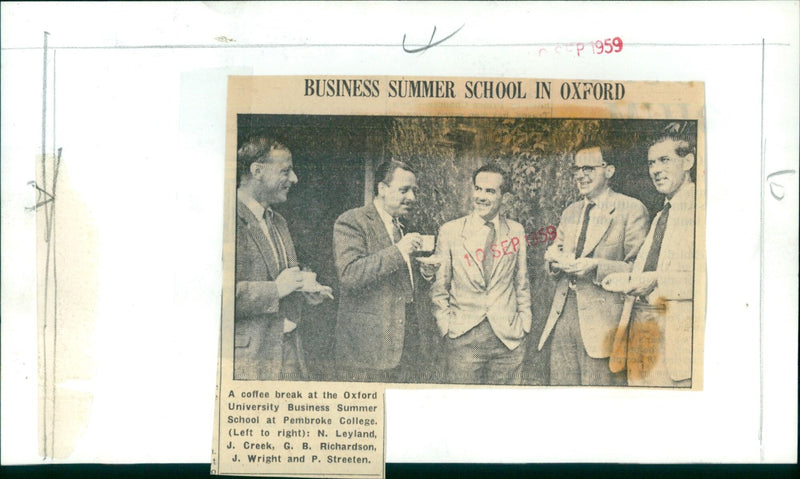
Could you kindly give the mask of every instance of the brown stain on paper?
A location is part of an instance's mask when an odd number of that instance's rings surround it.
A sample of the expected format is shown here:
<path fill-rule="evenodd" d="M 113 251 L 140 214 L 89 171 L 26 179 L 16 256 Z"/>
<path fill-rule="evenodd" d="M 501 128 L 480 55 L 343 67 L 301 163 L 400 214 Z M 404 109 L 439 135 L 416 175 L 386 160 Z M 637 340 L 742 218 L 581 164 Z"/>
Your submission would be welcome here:
<path fill-rule="evenodd" d="M 629 378 L 635 381 L 643 381 L 659 360 L 660 350 L 660 345 L 663 339 L 656 317 L 652 316 L 642 322 L 631 322 L 627 355 L 627 365 Z M 663 317 L 668 312 L 668 303 L 666 299 L 658 296 L 652 304 L 658 317 Z"/>
<path fill-rule="evenodd" d="M 656 309 L 659 316 L 663 316 L 667 314 L 668 308 L 668 304 L 667 300 L 663 297 L 657 297 L 653 305 Z"/>

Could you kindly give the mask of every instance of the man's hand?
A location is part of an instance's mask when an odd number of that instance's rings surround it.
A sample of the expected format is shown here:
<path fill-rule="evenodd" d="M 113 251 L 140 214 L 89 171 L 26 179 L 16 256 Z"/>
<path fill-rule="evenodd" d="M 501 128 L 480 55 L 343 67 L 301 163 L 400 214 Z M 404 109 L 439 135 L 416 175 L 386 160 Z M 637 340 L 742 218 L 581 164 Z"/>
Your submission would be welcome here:
<path fill-rule="evenodd" d="M 420 233 L 410 233 L 405 235 L 402 239 L 395 244 L 402 254 L 410 256 L 413 253 L 419 250 L 422 243 L 422 239 Z"/>
<path fill-rule="evenodd" d="M 319 291 L 307 292 L 302 292 L 303 295 L 307 303 L 311 305 L 317 305 L 323 302 L 325 298 L 334 299 L 332 293 L 332 289 L 328 286 L 320 286 L 321 289 Z"/>
<path fill-rule="evenodd" d="M 565 265 L 572 262 L 573 258 L 564 253 L 562 249 L 554 244 L 547 248 L 544 257 L 546 263 L 551 273 L 557 273 L 564 270 Z"/>
<path fill-rule="evenodd" d="M 631 274 L 627 272 L 617 272 L 615 273 L 611 273 L 605 276 L 601 282 L 601 286 L 607 291 L 617 293 L 627 293 L 630 289 Z"/>
<path fill-rule="evenodd" d="M 558 249 L 556 245 L 552 245 L 547 248 L 545 252 L 544 259 L 547 262 L 554 263 L 558 263 L 561 258 L 563 257 L 563 252 Z"/>
<path fill-rule="evenodd" d="M 573 274 L 577 276 L 584 276 L 590 273 L 597 268 L 598 263 L 597 259 L 593 258 L 582 257 L 577 259 L 573 262 L 563 265 L 559 265 L 564 272 L 568 274 Z"/>
<path fill-rule="evenodd" d="M 657 285 L 657 279 L 656 272 L 647 272 L 631 274 L 631 276 L 628 295 L 639 296 L 647 296 L 654 290 Z"/>
<path fill-rule="evenodd" d="M 275 281 L 276 285 L 277 285 L 278 295 L 281 299 L 299 289 L 303 286 L 304 279 L 300 271 L 299 267 L 292 267 L 284 270 L 279 274 Z"/>

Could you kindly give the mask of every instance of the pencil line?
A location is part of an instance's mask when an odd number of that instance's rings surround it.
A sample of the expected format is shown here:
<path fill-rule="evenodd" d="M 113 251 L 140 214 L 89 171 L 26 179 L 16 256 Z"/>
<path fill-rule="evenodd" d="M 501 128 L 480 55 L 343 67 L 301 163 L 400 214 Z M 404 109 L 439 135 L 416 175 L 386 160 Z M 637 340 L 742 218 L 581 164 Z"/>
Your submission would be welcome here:
<path fill-rule="evenodd" d="M 49 456 L 48 431 L 48 370 L 47 339 L 47 313 L 49 269 L 49 243 L 46 243 L 47 249 L 45 262 L 43 302 L 42 309 L 43 313 L 42 318 L 42 356 L 44 371 L 39 371 L 42 375 L 43 387 L 42 416 L 41 420 L 42 424 L 43 444 L 43 450 L 45 457 Z M 47 87 L 47 42 L 48 32 L 44 32 L 43 37 L 43 64 L 42 109 L 41 154 L 41 175 L 42 187 L 46 189 L 46 111 L 47 97 L 46 99 Z M 47 208 L 45 205 L 45 230 L 47 231 L 49 220 L 47 217 Z"/>
<path fill-rule="evenodd" d="M 765 242 L 765 188 L 766 178 L 764 124 L 764 89 L 765 67 L 765 53 L 764 40 L 762 37 L 761 80 L 761 103 L 760 132 L 761 174 L 760 199 L 761 203 L 760 228 L 760 282 L 759 305 L 759 365 L 760 369 L 759 380 L 759 431 L 760 455 L 762 464 L 765 458 L 763 437 L 764 425 L 764 417 L 763 413 L 764 403 L 764 335 L 763 331 L 764 323 L 764 296 L 765 290 L 764 286 L 765 256 L 764 246 Z"/>
<path fill-rule="evenodd" d="M 51 383 L 53 410 L 51 422 L 51 453 L 54 458 L 55 429 L 57 398 L 56 394 L 57 374 L 57 349 L 58 319 L 57 313 L 58 307 L 57 276 L 56 233 L 56 187 L 60 162 L 60 153 L 56 156 L 56 52 L 54 49 L 53 56 L 53 83 L 52 81 L 53 103 L 52 113 L 53 117 L 52 126 L 52 155 L 54 166 L 51 189 L 51 193 L 53 200 L 50 205 L 51 215 L 50 231 L 48 233 L 50 240 L 49 246 L 52 250 L 52 269 L 53 303 L 52 313 L 53 319 L 53 349 L 52 353 L 53 373 L 53 377 Z"/>

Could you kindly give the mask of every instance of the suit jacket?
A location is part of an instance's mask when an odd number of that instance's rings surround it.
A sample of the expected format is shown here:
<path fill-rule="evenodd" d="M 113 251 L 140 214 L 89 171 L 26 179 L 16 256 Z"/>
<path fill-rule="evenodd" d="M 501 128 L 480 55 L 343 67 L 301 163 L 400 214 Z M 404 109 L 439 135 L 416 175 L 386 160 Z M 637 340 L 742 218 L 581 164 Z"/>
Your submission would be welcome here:
<path fill-rule="evenodd" d="M 690 378 L 692 374 L 691 367 L 693 306 L 693 292 L 695 213 L 695 183 L 688 182 L 672 197 L 669 216 L 663 238 L 656 271 L 657 286 L 647 298 L 649 304 L 664 304 L 665 330 L 664 335 L 666 364 L 672 381 L 678 381 Z M 663 211 L 662 209 L 653 220 L 649 233 L 633 266 L 633 272 L 642 272 L 652 242 L 655 227 Z M 628 301 L 634 302 L 635 298 L 629 297 Z"/>
<path fill-rule="evenodd" d="M 484 279 L 482 264 L 476 251 L 483 250 L 486 236 L 486 227 L 483 221 L 473 214 L 444 224 L 439 231 L 436 254 L 445 258 L 437 273 L 431 291 L 435 318 L 441 334 L 457 337 L 469 331 L 486 317 L 498 338 L 510 349 L 515 349 L 531 329 L 531 305 L 529 281 L 527 271 L 527 253 L 524 229 L 521 224 L 501 217 L 496 235 L 495 248 L 493 270 L 488 285 Z"/>
<path fill-rule="evenodd" d="M 369 205 L 349 210 L 338 217 L 334 225 L 333 245 L 340 288 L 340 297 L 335 334 L 337 363 L 343 366 L 376 369 L 391 369 L 399 364 L 404 342 L 406 305 L 414 298 L 407 264 L 399 250 L 393 243 L 374 205 Z M 421 283 L 417 268 L 412 260 L 415 285 Z"/>
<path fill-rule="evenodd" d="M 279 300 L 275 279 L 280 273 L 267 238 L 264 234 L 257 218 L 243 202 L 237 200 L 236 249 L 236 264 L 235 279 L 236 283 L 234 324 L 235 336 L 234 361 L 234 379 L 277 379 L 281 371 L 283 352 L 283 336 L 284 318 L 299 324 L 301 317 L 302 297 L 294 293 Z M 274 213 L 273 222 L 283 239 L 289 256 L 295 257 L 294 246 L 284 218 L 279 213 Z M 303 361 L 299 335 L 295 335 L 302 368 Z"/>
<path fill-rule="evenodd" d="M 556 273 L 557 281 L 553 302 L 538 348 L 541 349 L 562 313 L 570 285 L 570 281 L 574 281 L 580 330 L 586 352 L 591 358 L 609 358 L 624 301 L 624 295 L 605 291 L 600 285 L 603 278 L 612 272 L 629 271 L 647 233 L 648 223 L 648 211 L 640 201 L 609 189 L 606 196 L 598 200 L 590 216 L 582 257 L 592 257 L 600 260 L 596 272 L 585 277 L 572 278 L 562 272 Z M 569 205 L 562 214 L 554 246 L 574 257 L 576 249 L 575 240 L 581 228 L 584 201 L 580 200 Z M 550 271 L 550 263 L 545 265 Z"/>

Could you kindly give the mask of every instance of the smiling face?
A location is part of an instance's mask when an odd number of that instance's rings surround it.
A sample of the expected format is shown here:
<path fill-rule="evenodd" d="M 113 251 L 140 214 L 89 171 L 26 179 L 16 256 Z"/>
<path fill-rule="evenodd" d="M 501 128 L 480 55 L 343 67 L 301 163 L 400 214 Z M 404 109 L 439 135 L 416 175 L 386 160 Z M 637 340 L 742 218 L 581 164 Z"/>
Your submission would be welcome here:
<path fill-rule="evenodd" d="M 293 169 L 292 156 L 288 149 L 272 149 L 264 162 L 252 162 L 250 169 L 253 180 L 253 192 L 256 200 L 263 204 L 268 205 L 285 202 L 290 188 L 299 181 Z"/>
<path fill-rule="evenodd" d="M 503 177 L 501 174 L 492 172 L 479 172 L 475 178 L 474 184 L 473 195 L 474 211 L 486 221 L 492 220 L 498 213 L 502 205 L 502 189 Z"/>
<path fill-rule="evenodd" d="M 572 170 L 574 180 L 580 194 L 590 199 L 594 198 L 605 190 L 608 186 L 608 182 L 613 175 L 615 170 L 613 165 L 608 165 L 604 162 L 600 148 L 581 149 L 576 153 Z"/>
<path fill-rule="evenodd" d="M 648 164 L 650 177 L 658 192 L 671 198 L 689 178 L 689 171 L 694 163 L 694 154 L 688 153 L 682 158 L 675 150 L 686 146 L 686 141 L 665 139 L 649 147 L 648 155 Z"/>
<path fill-rule="evenodd" d="M 378 195 L 383 204 L 384 210 L 393 217 L 404 216 L 408 213 L 413 205 L 416 201 L 417 187 L 416 177 L 414 173 L 400 168 L 395 168 L 388 183 L 380 182 L 378 186 Z"/>

